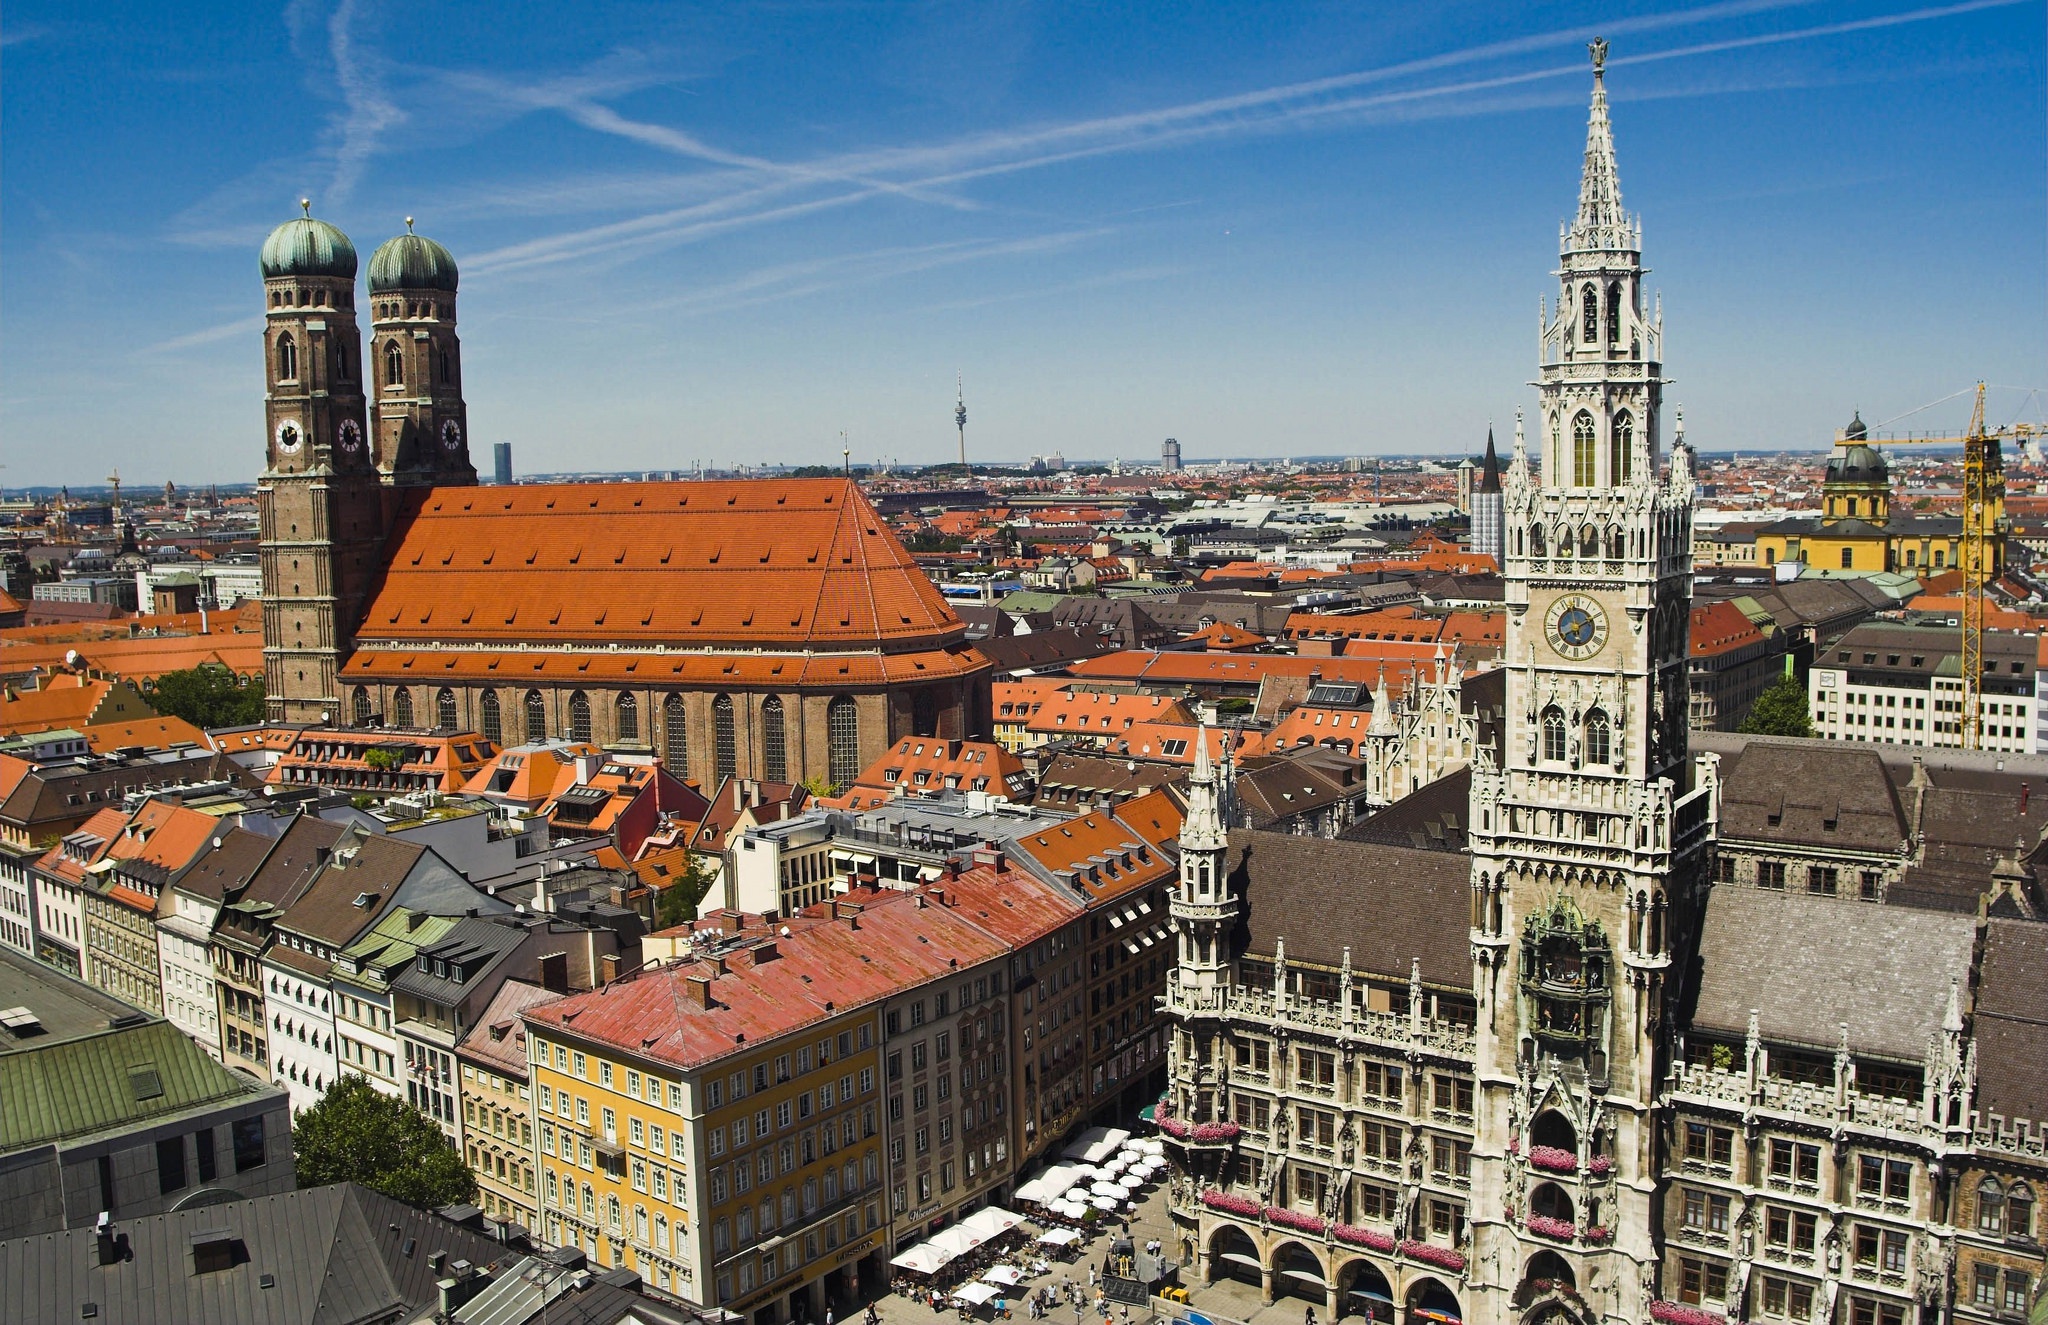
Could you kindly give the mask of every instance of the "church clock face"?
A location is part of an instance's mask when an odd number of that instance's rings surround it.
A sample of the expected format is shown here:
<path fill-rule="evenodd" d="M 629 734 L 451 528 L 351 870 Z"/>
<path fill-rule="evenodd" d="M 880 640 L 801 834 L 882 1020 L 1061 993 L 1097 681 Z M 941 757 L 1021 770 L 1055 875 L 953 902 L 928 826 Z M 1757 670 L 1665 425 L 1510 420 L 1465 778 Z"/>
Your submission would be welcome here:
<path fill-rule="evenodd" d="M 349 456 L 357 455 L 362 443 L 362 434 L 360 426 L 352 419 L 345 419 L 340 424 L 337 431 L 337 442 L 342 454 Z"/>
<path fill-rule="evenodd" d="M 297 452 L 301 444 L 303 436 L 300 426 L 295 420 L 284 420 L 278 426 L 276 437 L 279 450 L 288 454 Z"/>
<path fill-rule="evenodd" d="M 445 422 L 442 429 L 441 439 L 445 449 L 451 452 L 459 450 L 462 444 L 462 431 L 460 425 L 456 420 L 450 419 Z"/>
<path fill-rule="evenodd" d="M 1566 594 L 1554 601 L 1547 614 L 1547 632 L 1550 644 L 1556 653 L 1569 660 L 1580 661 L 1596 656 L 1606 644 L 1608 630 L 1606 614 L 1596 600 L 1581 594 Z"/>

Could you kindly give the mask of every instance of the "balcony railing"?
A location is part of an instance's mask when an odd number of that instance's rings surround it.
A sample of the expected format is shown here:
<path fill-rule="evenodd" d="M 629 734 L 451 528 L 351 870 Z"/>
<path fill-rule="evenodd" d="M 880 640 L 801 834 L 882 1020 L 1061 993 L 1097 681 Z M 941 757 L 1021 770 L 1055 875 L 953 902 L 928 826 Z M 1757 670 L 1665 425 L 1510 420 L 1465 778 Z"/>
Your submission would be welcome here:
<path fill-rule="evenodd" d="M 1475 1049 L 1472 1029 L 1455 1023 L 1374 1011 L 1324 1000 L 1292 996 L 1278 998 L 1269 990 L 1241 988 L 1199 990 L 1169 981 L 1165 1010 L 1172 1016 L 1207 1016 L 1257 1022 L 1332 1038 L 1364 1039 L 1404 1051 L 1414 1048 L 1451 1058 L 1467 1058 Z"/>

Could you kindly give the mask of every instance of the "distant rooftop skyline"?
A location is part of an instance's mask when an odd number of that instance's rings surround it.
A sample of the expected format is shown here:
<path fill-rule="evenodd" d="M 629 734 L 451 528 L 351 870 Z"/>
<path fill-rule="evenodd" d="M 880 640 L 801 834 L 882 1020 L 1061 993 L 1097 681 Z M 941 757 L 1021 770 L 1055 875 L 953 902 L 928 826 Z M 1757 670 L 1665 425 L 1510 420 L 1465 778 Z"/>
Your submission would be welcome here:
<path fill-rule="evenodd" d="M 0 484 L 251 481 L 263 457 L 257 245 L 306 196 L 366 254 L 412 216 L 461 263 L 465 382 L 474 455 L 509 440 L 524 472 L 840 462 L 928 464 L 955 457 L 955 373 L 964 378 L 970 461 L 1053 453 L 1150 463 L 1173 435 L 1192 464 L 1217 457 L 1476 452 L 1534 400 L 1535 315 L 1576 197 L 1589 79 L 1584 43 L 1605 35 L 1623 203 L 1642 219 L 1650 286 L 1665 295 L 1667 395 L 1703 451 L 1821 449 L 1855 409 L 1874 423 L 1988 379 L 1995 422 L 2042 417 L 2048 358 L 2047 40 L 2040 6 L 1988 0 L 1933 6 L 1735 1 L 1625 16 L 1588 4 L 1521 13 L 1465 4 L 1390 15 L 1319 9 L 1044 11 L 1019 5 L 892 9 L 583 6 L 565 13 L 311 0 L 276 7 L 133 4 L 89 12 L 33 0 L 10 7 L 0 37 L 8 129 L 0 162 Z M 1912 419 L 1917 429 L 1960 427 L 1962 396 Z"/>

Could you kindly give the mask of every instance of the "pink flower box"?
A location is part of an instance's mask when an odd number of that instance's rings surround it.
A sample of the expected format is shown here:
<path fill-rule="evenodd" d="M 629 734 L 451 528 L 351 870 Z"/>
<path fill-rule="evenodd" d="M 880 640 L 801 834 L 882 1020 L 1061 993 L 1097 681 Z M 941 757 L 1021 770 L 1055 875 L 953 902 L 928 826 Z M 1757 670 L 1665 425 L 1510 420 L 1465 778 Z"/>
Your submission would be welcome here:
<path fill-rule="evenodd" d="M 1259 1204 L 1251 1198 L 1225 1192 L 1214 1188 L 1202 1190 L 1200 1199 L 1203 1204 L 1213 1209 L 1247 1218 L 1256 1218 L 1261 1210 Z"/>
<path fill-rule="evenodd" d="M 1650 1303 L 1650 1314 L 1653 1320 L 1665 1325 L 1727 1325 L 1727 1316 L 1697 1306 L 1657 1300 Z"/>
<path fill-rule="evenodd" d="M 1409 1240 L 1401 1242 L 1398 1246 L 1399 1253 L 1412 1259 L 1456 1273 L 1463 1273 L 1467 1263 L 1466 1257 L 1458 1252 L 1423 1242 Z"/>
<path fill-rule="evenodd" d="M 1233 1141 L 1240 1135 L 1240 1125 L 1234 1122 L 1226 1122 L 1197 1124 L 1188 1135 L 1196 1142 Z"/>
<path fill-rule="evenodd" d="M 1527 1227 L 1534 1234 L 1563 1241 L 1572 1241 L 1577 1235 L 1578 1229 L 1574 1224 L 1547 1216 L 1535 1215 L 1528 1218 Z"/>
<path fill-rule="evenodd" d="M 1157 1116 L 1157 1123 L 1163 1133 L 1176 1139 L 1185 1140 L 1189 1135 L 1191 1130 L 1188 1124 L 1167 1116 Z"/>
<path fill-rule="evenodd" d="M 1565 1174 L 1576 1173 L 1579 1167 L 1577 1156 L 1572 1153 L 1556 1147 L 1539 1145 L 1531 1148 L 1528 1155 L 1529 1163 L 1534 1167 L 1546 1171 Z"/>
<path fill-rule="evenodd" d="M 1320 1235 L 1326 1231 L 1327 1224 L 1321 1217 L 1297 1212 L 1277 1207 L 1267 1207 L 1263 1213 L 1268 1222 L 1299 1231 Z"/>
<path fill-rule="evenodd" d="M 1588 1171 L 1592 1174 L 1598 1176 L 1603 1176 L 1613 1171 L 1614 1167 L 1614 1162 L 1612 1158 L 1602 1155 L 1596 1155 L 1587 1164 Z"/>
<path fill-rule="evenodd" d="M 1331 1229 L 1337 1239 L 1351 1244 L 1386 1253 L 1394 1252 L 1397 1240 L 1390 1235 L 1359 1226 L 1338 1223 Z"/>
<path fill-rule="evenodd" d="M 1584 1241 L 1590 1244 L 1605 1244 L 1612 1240 L 1612 1230 L 1599 1226 L 1593 1226 L 1583 1230 L 1582 1237 Z"/>

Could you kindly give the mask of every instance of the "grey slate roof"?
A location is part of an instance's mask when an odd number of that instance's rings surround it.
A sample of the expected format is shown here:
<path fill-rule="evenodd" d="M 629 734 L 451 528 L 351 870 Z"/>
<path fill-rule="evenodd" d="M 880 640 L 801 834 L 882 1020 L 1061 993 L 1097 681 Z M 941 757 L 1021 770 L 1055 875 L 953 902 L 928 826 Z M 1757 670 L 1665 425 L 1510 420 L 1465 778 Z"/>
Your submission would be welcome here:
<path fill-rule="evenodd" d="M 1984 1120 L 1994 1113 L 2008 1120 L 2027 1119 L 2039 1127 L 2048 1124 L 2048 923 L 2033 920 L 1993 919 L 1986 923 L 1979 995 L 1974 1029 L 1978 1045 L 1977 1111 Z"/>
<path fill-rule="evenodd" d="M 1721 886 L 1710 893 L 1700 943 L 1700 985 L 1692 1025 L 1701 1030 L 1739 1036 L 1745 1034 L 1751 1009 L 1758 1011 L 1762 1037 L 1832 1051 L 1846 1022 L 1854 1051 L 1917 1062 L 1924 1056 L 1930 1035 L 1940 1027 L 1952 981 L 1960 982 L 1967 999 L 1976 918 L 1900 907 L 1849 903 L 1833 898 Z"/>
<path fill-rule="evenodd" d="M 101 1267 L 92 1228 L 74 1230 L 0 1242 L 0 1284 L 8 1285 L 7 1319 L 29 1322 L 80 1321 L 84 1304 L 96 1304 L 99 1325 L 331 1325 L 388 1318 L 389 1313 L 417 1308 L 438 1299 L 432 1253 L 484 1266 L 511 1255 L 491 1239 L 353 1184 L 339 1184 L 115 1223 L 115 1234 L 125 1242 L 125 1256 Z M 193 1235 L 224 1230 L 237 1242 L 236 1264 L 226 1270 L 194 1274 Z"/>
<path fill-rule="evenodd" d="M 1420 788 L 1377 813 L 1348 826 L 1339 835 L 1341 840 L 1406 847 L 1441 853 L 1456 853 L 1464 860 L 1468 841 L 1471 770 L 1469 765 Z"/>
<path fill-rule="evenodd" d="M 1355 971 L 1404 980 L 1419 958 L 1424 982 L 1444 988 L 1469 989 L 1471 982 L 1469 935 L 1469 860 L 1467 855 L 1237 829 L 1231 833 L 1225 874 L 1246 900 L 1237 950 L 1269 957 L 1284 937 L 1288 958 L 1338 968 L 1347 945 Z"/>

